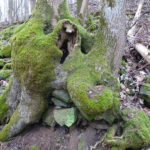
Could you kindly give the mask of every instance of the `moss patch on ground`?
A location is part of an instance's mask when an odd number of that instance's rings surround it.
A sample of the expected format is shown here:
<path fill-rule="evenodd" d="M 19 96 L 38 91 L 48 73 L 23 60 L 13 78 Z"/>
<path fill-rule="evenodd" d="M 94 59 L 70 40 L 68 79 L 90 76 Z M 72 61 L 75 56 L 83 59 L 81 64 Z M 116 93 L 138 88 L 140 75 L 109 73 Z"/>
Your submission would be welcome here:
<path fill-rule="evenodd" d="M 117 147 L 123 150 L 124 150 L 127 148 L 131 148 L 136 149 L 141 148 L 148 145 L 150 142 L 150 120 L 148 116 L 144 112 L 133 107 L 134 108 L 127 108 L 121 111 L 121 118 L 123 122 L 122 123 L 123 132 L 121 136 L 115 136 L 116 131 L 117 133 L 117 128 L 115 129 L 114 127 L 109 130 L 106 138 L 106 142 L 113 147 Z"/>
<path fill-rule="evenodd" d="M 27 150 L 40 150 L 40 147 L 37 145 L 33 145 Z"/>
<path fill-rule="evenodd" d="M 9 77 L 10 77 L 11 73 L 11 71 L 9 70 L 3 70 L 3 68 L 0 72 L 0 76 L 5 79 Z"/>
<path fill-rule="evenodd" d="M 8 44 L 2 48 L 1 51 L 1 56 L 4 57 L 11 57 L 11 49 L 12 49 L 10 44 Z"/>
<path fill-rule="evenodd" d="M 0 67 L 3 67 L 4 65 L 4 60 L 2 59 L 0 59 Z"/>

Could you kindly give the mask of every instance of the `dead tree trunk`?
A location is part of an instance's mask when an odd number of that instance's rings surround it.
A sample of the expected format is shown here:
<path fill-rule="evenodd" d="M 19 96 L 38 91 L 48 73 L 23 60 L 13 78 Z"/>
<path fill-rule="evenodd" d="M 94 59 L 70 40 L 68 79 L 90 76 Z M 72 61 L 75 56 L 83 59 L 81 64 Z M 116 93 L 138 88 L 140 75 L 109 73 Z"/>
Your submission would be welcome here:
<path fill-rule="evenodd" d="M 34 11 L 30 20 L 19 27 L 13 37 L 12 43 L 13 49 L 13 68 L 14 76 L 10 87 L 0 100 L 5 107 L 0 114 L 4 116 L 3 120 L 9 120 L 2 130 L 0 132 L 0 140 L 6 140 L 22 131 L 27 126 L 39 121 L 43 113 L 48 105 L 46 99 L 51 92 L 56 89 L 67 89 L 74 103 L 84 116 L 88 119 L 94 119 L 98 116 L 114 108 L 118 102 L 117 97 L 114 97 L 117 91 L 115 89 L 117 86 L 116 76 L 118 71 L 123 48 L 124 48 L 124 29 L 125 25 L 124 12 L 124 0 L 114 1 L 113 6 L 109 3 L 105 2 L 101 13 L 100 23 L 98 32 L 95 38 L 90 34 L 80 25 L 79 21 L 71 16 L 68 9 L 67 0 L 53 0 L 49 1 L 49 5 L 47 4 L 47 0 L 38 0 Z M 86 51 L 90 51 L 88 55 Z M 2 122 L 1 117 L 0 120 Z"/>

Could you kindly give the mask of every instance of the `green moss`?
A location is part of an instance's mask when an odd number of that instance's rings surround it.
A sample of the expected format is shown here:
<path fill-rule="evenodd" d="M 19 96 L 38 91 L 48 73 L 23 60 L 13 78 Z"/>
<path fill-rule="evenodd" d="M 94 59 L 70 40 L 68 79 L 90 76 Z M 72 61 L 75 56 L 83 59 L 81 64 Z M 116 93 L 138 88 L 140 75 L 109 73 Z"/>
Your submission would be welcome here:
<path fill-rule="evenodd" d="M 11 26 L 1 31 L 0 33 L 2 36 L 2 40 L 6 40 L 9 41 L 11 37 L 13 34 L 13 33 L 15 26 Z"/>
<path fill-rule="evenodd" d="M 67 6 L 68 0 L 65 0 L 61 3 L 63 4 L 60 4 L 59 10 L 60 18 L 59 16 L 58 20 L 64 19 L 68 19 L 69 20 L 78 27 L 79 32 L 81 36 L 81 49 L 83 53 L 88 53 L 91 49 L 93 45 L 94 41 L 95 40 L 93 35 L 87 32 L 81 25 L 78 19 L 71 16 L 71 13 L 69 11 L 68 4 Z"/>
<path fill-rule="evenodd" d="M 11 63 L 8 63 L 4 65 L 3 70 L 7 70 L 11 69 L 11 65 L 12 67 Z"/>
<path fill-rule="evenodd" d="M 105 2 L 106 1 L 107 2 L 109 7 L 111 7 L 111 8 L 115 6 L 115 1 L 113 0 L 102 0 Z"/>
<path fill-rule="evenodd" d="M 51 11 L 51 7 L 45 9 L 45 7 L 49 7 L 46 4 L 46 0 L 42 4 L 42 5 L 37 6 L 36 10 L 35 10 L 31 19 L 26 23 L 25 24 L 23 28 L 18 31 L 20 32 L 15 33 L 14 37 L 13 38 L 13 44 L 12 65 L 13 70 L 15 75 L 21 83 L 23 85 L 30 90 L 44 94 L 44 95 L 49 93 L 51 88 L 50 82 L 55 79 L 54 69 L 56 65 L 60 63 L 60 58 L 61 60 L 62 53 L 56 46 L 56 42 L 58 38 L 58 33 L 60 30 L 63 22 L 59 23 L 52 33 L 48 34 L 44 34 L 45 24 L 45 19 L 50 21 L 51 18 L 47 19 L 46 19 L 49 14 Z M 43 13 L 40 13 L 44 11 L 48 11 Z M 30 70 L 32 70 L 32 73 L 30 73 Z M 25 79 L 28 77 L 28 80 Z"/>
<path fill-rule="evenodd" d="M 114 147 L 112 148 L 110 149 L 112 150 L 124 150 L 122 148 Z"/>
<path fill-rule="evenodd" d="M 81 8 L 82 2 L 84 0 L 77 0 L 77 11 L 79 15 L 79 13 Z"/>
<path fill-rule="evenodd" d="M 150 75 L 146 76 L 145 80 L 147 81 L 145 82 L 150 84 Z"/>
<path fill-rule="evenodd" d="M 5 103 L 6 101 L 7 96 L 8 92 L 10 89 L 10 87 L 12 83 L 11 79 L 10 81 L 9 84 L 6 88 L 5 86 L 5 89 L 3 93 L 0 97 L 0 124 L 2 124 L 4 120 L 7 115 L 7 111 L 9 108 L 9 106 Z"/>
<path fill-rule="evenodd" d="M 111 70 L 109 63 L 108 57 L 106 52 L 107 48 L 106 38 L 103 32 L 100 29 L 96 37 L 96 41 L 92 48 L 92 50 L 86 55 L 82 52 L 82 48 L 79 47 L 83 44 L 76 45 L 75 49 L 69 57 L 64 63 L 63 65 L 63 69 L 68 72 L 67 84 L 67 88 L 71 97 L 73 101 L 80 110 L 85 117 L 90 120 L 95 118 L 98 115 L 100 115 L 105 112 L 111 109 L 118 110 L 119 106 L 118 92 L 117 90 L 119 85 L 117 79 L 112 75 Z M 96 92 L 93 97 L 90 97 L 90 90 L 91 92 L 94 88 Z M 101 91 L 98 91 L 97 87 L 101 87 Z M 82 28 L 77 28 L 79 29 L 79 33 L 81 33 Z M 107 25 L 106 23 L 102 23 L 103 26 Z M 82 33 L 81 35 L 81 41 L 82 39 Z"/>
<path fill-rule="evenodd" d="M 16 109 L 11 118 L 9 122 L 9 123 L 4 126 L 3 130 L 0 131 L 0 141 L 5 141 L 7 140 L 12 136 L 10 135 L 11 131 L 10 133 L 11 127 L 16 121 L 18 117 L 19 119 L 19 114 L 17 109 Z"/>
<path fill-rule="evenodd" d="M 120 70 L 119 73 L 121 75 L 125 74 L 126 72 L 126 70 Z"/>
<path fill-rule="evenodd" d="M 112 108 L 114 104 L 114 93 L 111 89 L 107 88 L 103 90 L 100 94 L 95 94 L 97 95 L 93 97 L 95 98 L 89 98 L 88 94 L 88 90 L 89 92 L 91 87 L 92 90 L 92 88 L 90 84 L 92 84 L 91 75 L 87 75 L 87 72 L 85 72 L 85 74 L 86 76 L 83 75 L 83 71 L 82 74 L 84 77 L 84 79 L 80 78 L 82 77 L 78 75 L 81 73 L 77 72 L 75 75 L 75 73 L 68 78 L 68 88 L 70 92 L 71 90 L 71 95 L 73 100 L 76 105 L 84 115 L 86 118 L 90 119 L 94 119 L 95 116 L 99 114 L 101 114 L 108 110 Z"/>
<path fill-rule="evenodd" d="M 33 145 L 28 149 L 31 150 L 40 150 L 40 147 L 37 145 Z"/>
<path fill-rule="evenodd" d="M 13 47 L 12 60 L 13 61 L 12 66 L 15 75 L 24 86 L 33 91 L 42 93 L 46 93 L 50 92 L 51 86 L 49 83 L 55 79 L 55 75 L 54 70 L 57 64 L 59 64 L 62 56 L 62 52 L 61 50 L 57 48 L 56 43 L 58 39 L 58 35 L 61 29 L 64 22 L 69 20 L 64 20 L 60 21 L 56 27 L 54 29 L 52 33 L 48 34 L 45 35 L 44 30 L 45 16 L 42 15 L 46 13 L 40 13 L 38 12 L 44 11 L 43 8 L 39 8 L 37 7 L 32 17 L 19 31 L 14 34 L 12 42 L 13 43 Z M 41 7 L 45 7 L 43 3 Z M 84 34 L 88 34 L 85 31 L 84 32 Z M 32 70 L 32 74 L 31 75 L 30 70 Z M 28 77 L 28 80 L 25 79 Z M 67 16 L 67 11 L 66 14 Z"/>
<path fill-rule="evenodd" d="M 60 4 L 59 9 L 59 16 L 58 20 L 64 19 L 68 19 L 73 22 L 74 22 L 74 24 L 80 25 L 79 20 L 76 18 L 72 17 L 68 7 L 68 0 L 62 0 L 64 1 Z"/>
<path fill-rule="evenodd" d="M 123 59 L 121 62 L 121 65 L 125 67 L 126 65 L 126 63 Z"/>
<path fill-rule="evenodd" d="M 88 18 L 85 23 L 86 23 L 86 29 L 91 32 L 99 28 L 98 27 L 96 24 L 97 23 L 95 19 L 92 15 L 89 15 Z"/>
<path fill-rule="evenodd" d="M 5 79 L 9 77 L 11 74 L 10 70 L 1 70 L 0 72 L 0 76 L 1 76 Z"/>
<path fill-rule="evenodd" d="M 1 56 L 6 57 L 11 57 L 11 49 L 12 49 L 10 44 L 8 44 L 2 48 L 1 51 Z"/>
<path fill-rule="evenodd" d="M 0 59 L 0 67 L 3 67 L 4 65 L 4 60 L 2 59 Z"/>
<path fill-rule="evenodd" d="M 123 133 L 120 137 L 115 136 L 115 131 L 113 134 L 113 129 L 115 128 L 111 128 L 108 133 L 106 140 L 109 145 L 118 147 L 122 149 L 131 148 L 136 149 L 141 148 L 148 145 L 150 142 L 150 120 L 148 116 L 142 111 L 135 108 L 126 108 L 121 112 L 121 116 L 123 121 L 122 123 Z"/>
<path fill-rule="evenodd" d="M 46 93 L 49 88 L 50 88 L 50 84 L 49 84 L 53 79 L 54 81 L 54 72 L 52 71 L 59 62 L 61 58 L 62 54 L 62 52 L 57 48 L 55 44 L 57 39 L 57 32 L 60 30 L 56 31 L 56 30 L 50 35 L 44 35 L 42 29 L 41 24 L 34 22 L 32 27 L 32 24 L 30 29 L 28 25 L 22 31 L 17 34 L 16 33 L 16 38 L 14 42 L 15 47 L 13 57 L 13 69 L 15 74 L 23 85 L 25 85 L 29 90 L 31 89 L 35 91 L 44 92 Z M 28 37 L 33 31 L 37 35 L 30 38 Z M 27 33 L 26 29 L 28 29 L 28 28 L 31 33 Z M 29 70 L 32 70 L 32 74 L 30 74 Z M 28 77 L 28 81 L 26 81 L 26 77 Z M 22 47 L 22 42 L 24 43 Z M 33 29 L 34 30 L 30 30 L 31 28 Z"/>

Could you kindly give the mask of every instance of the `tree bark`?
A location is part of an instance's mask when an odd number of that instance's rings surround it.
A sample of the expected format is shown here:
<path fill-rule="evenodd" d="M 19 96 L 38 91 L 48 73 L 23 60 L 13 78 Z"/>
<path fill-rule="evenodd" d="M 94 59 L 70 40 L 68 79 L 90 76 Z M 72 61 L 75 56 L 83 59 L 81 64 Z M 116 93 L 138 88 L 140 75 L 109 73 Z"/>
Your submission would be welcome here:
<path fill-rule="evenodd" d="M 80 11 L 80 15 L 82 15 L 83 19 L 84 20 L 88 13 L 88 6 L 89 0 L 83 0 L 82 3 Z M 84 21 L 83 20 L 83 22 L 84 22 Z"/>
<path fill-rule="evenodd" d="M 50 5 L 47 4 L 47 0 L 38 0 L 36 3 L 36 7 L 30 19 L 27 23 L 22 24 L 18 29 L 14 36 L 12 44 L 13 48 L 13 57 L 12 55 L 13 63 L 13 69 L 14 75 L 13 80 L 10 84 L 9 88 L 0 98 L 1 103 L 2 103 L 0 115 L 2 114 L 5 115 L 5 118 L 0 118 L 0 122 L 3 122 L 3 120 L 9 120 L 2 130 L 0 132 L 0 140 L 4 141 L 12 137 L 22 131 L 26 127 L 31 124 L 38 122 L 40 119 L 47 106 L 46 98 L 52 89 L 50 85 L 50 82 L 53 78 L 54 73 L 49 70 L 53 70 L 53 69 L 57 62 L 53 62 L 53 65 L 47 65 L 48 61 L 52 61 L 56 59 L 60 60 L 62 53 L 61 51 L 56 50 L 55 54 L 50 54 L 53 49 L 53 47 L 50 51 L 50 53 L 46 54 L 48 49 L 43 47 L 48 47 L 49 43 L 46 43 L 47 37 L 46 35 L 52 32 L 52 29 L 55 24 L 59 20 L 66 17 L 67 20 L 70 16 L 66 0 L 58 1 L 51 1 Z M 41 56 L 40 47 L 43 49 L 43 56 Z M 50 55 L 55 57 L 51 59 Z M 5 105 L 6 109 L 2 109 Z M 56 21 L 53 20 L 57 17 Z M 43 37 L 41 40 L 37 40 Z M 40 59 L 38 58 L 40 55 Z"/>
<path fill-rule="evenodd" d="M 68 90 L 71 99 L 84 116 L 88 119 L 94 119 L 98 116 L 114 108 L 118 101 L 117 97 L 113 98 L 116 93 L 117 82 L 116 78 L 118 71 L 125 40 L 124 35 L 125 29 L 124 0 L 119 1 L 115 0 L 112 9 L 106 1 L 103 5 L 98 32 L 94 38 L 80 25 L 78 20 L 72 17 L 69 12 L 67 2 L 66 0 L 51 0 L 48 5 L 46 0 L 38 0 L 34 11 L 30 20 L 19 27 L 14 35 L 12 42 L 13 50 L 13 67 L 14 77 L 7 94 L 5 103 L 8 105 L 8 110 L 2 113 L 8 113 L 10 120 L 0 132 L 0 140 L 7 140 L 20 132 L 29 125 L 38 122 L 40 119 L 47 106 L 46 98 L 54 89 L 63 89 Z"/>
<path fill-rule="evenodd" d="M 77 0 L 77 14 L 81 13 L 80 12 L 83 0 Z"/>
<path fill-rule="evenodd" d="M 121 58 L 122 58 L 123 51 L 125 44 L 125 1 L 123 0 L 117 1 L 117 0 L 113 2 L 113 6 L 106 2 L 103 3 L 103 8 L 101 12 L 101 16 L 100 20 L 99 29 L 96 36 L 96 40 L 94 45 L 92 49 L 85 57 L 82 61 L 83 62 L 78 69 L 71 74 L 68 78 L 67 85 L 69 92 L 73 101 L 87 119 L 92 119 L 101 114 L 113 108 L 115 103 L 117 103 L 117 100 L 112 100 L 116 97 L 110 96 L 115 94 L 113 93 L 115 86 L 117 86 L 117 82 L 116 78 L 117 76 Z M 99 94 L 100 92 L 104 97 L 100 96 Z M 104 98 L 106 95 L 106 99 Z M 104 101 L 100 100 L 103 99 Z"/>

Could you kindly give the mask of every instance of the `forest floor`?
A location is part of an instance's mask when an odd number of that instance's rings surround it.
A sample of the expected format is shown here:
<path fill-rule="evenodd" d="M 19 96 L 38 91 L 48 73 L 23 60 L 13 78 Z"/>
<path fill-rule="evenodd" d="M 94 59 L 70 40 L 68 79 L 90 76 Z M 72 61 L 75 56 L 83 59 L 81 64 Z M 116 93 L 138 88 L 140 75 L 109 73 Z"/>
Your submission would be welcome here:
<path fill-rule="evenodd" d="M 11 140 L 7 142 L 0 142 L 0 150 L 27 150 L 32 145 L 37 145 L 43 150 L 73 150 L 77 149 L 77 143 L 81 141 L 81 145 L 86 143 L 82 143 L 82 139 L 86 138 L 87 144 L 92 146 L 96 140 L 97 141 L 101 139 L 105 133 L 105 131 L 99 129 L 102 127 L 96 127 L 95 128 L 96 124 L 89 125 L 87 121 L 83 120 L 79 125 L 74 126 L 69 129 L 65 127 L 61 127 L 57 126 L 54 128 L 50 128 L 46 126 L 39 124 L 34 125 L 30 127 L 25 131 L 21 134 Z M 146 112 L 150 117 L 150 108 L 145 106 L 143 100 L 139 96 L 139 92 L 140 86 L 144 84 L 144 78 L 148 75 L 150 75 L 150 66 L 138 53 L 132 45 L 131 46 L 127 41 L 126 45 L 125 52 L 123 56 L 123 62 L 120 68 L 120 74 L 119 78 L 121 83 L 120 96 L 122 104 L 121 109 L 129 105 L 133 105 Z M 138 21 L 138 25 L 137 32 L 135 38 L 135 42 L 141 43 L 150 49 L 150 0 L 145 0 L 145 2 L 142 11 L 142 15 Z M 127 8 L 126 12 L 127 20 L 127 33 L 130 28 L 130 25 L 135 15 L 138 5 L 139 0 L 127 0 Z M 97 10 L 99 7 L 99 1 L 95 0 L 90 0 L 90 10 L 93 11 Z M 143 150 L 150 150 L 150 146 L 142 149 Z M 92 134 L 94 138 L 90 141 L 89 138 Z M 0 83 L 5 83 L 5 81 L 0 81 Z M 73 12 L 75 7 L 72 7 Z M 96 150 L 102 150 L 101 148 Z M 104 149 L 107 150 L 107 148 Z"/>

